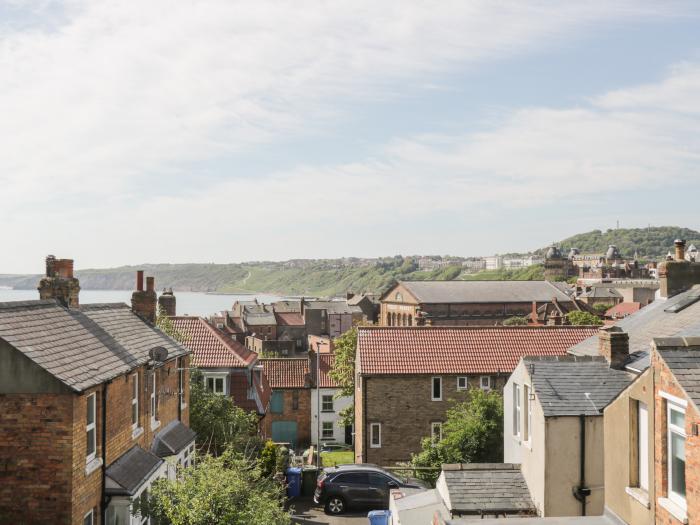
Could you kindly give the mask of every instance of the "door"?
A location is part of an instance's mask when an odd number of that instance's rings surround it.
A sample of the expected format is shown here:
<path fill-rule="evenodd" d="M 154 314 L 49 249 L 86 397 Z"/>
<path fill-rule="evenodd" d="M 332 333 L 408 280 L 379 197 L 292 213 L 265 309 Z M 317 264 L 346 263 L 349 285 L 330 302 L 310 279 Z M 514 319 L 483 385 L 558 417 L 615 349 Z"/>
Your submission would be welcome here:
<path fill-rule="evenodd" d="M 369 488 L 368 493 L 369 505 L 376 508 L 387 509 L 389 508 L 389 494 L 391 487 L 389 486 L 390 482 L 395 489 L 399 486 L 395 481 L 384 475 L 379 473 L 369 473 Z"/>
<path fill-rule="evenodd" d="M 297 440 L 297 421 L 272 421 L 272 439 L 274 442 L 289 443 L 292 448 L 296 448 Z"/>
<path fill-rule="evenodd" d="M 368 492 L 368 487 L 369 481 L 367 473 L 356 472 L 352 473 L 341 474 L 333 479 L 334 494 L 341 496 L 349 507 L 365 507 L 369 505 Z"/>
<path fill-rule="evenodd" d="M 354 444 L 353 443 L 353 426 L 351 425 L 346 425 L 345 428 L 345 444 L 350 445 Z"/>

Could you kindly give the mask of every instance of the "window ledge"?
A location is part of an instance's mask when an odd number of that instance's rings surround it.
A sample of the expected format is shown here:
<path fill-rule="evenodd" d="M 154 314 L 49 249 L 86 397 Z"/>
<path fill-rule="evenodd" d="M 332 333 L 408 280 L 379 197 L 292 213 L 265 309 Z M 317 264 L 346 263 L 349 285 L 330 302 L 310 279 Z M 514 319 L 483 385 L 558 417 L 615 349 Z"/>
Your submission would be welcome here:
<path fill-rule="evenodd" d="M 630 496 L 637 501 L 642 505 L 648 509 L 650 508 L 650 504 L 649 499 L 648 492 L 638 487 L 626 487 L 625 492 Z"/>
<path fill-rule="evenodd" d="M 658 498 L 657 502 L 660 506 L 666 510 L 675 518 L 685 525 L 688 525 L 687 511 L 680 506 L 667 498 Z"/>
<path fill-rule="evenodd" d="M 154 430 L 160 427 L 161 423 L 160 420 L 155 420 L 157 421 L 151 420 L 151 424 L 150 426 L 151 430 Z"/>
<path fill-rule="evenodd" d="M 103 462 L 102 463 L 102 458 L 98 457 L 97 457 L 86 463 L 85 471 L 85 476 L 89 475 L 102 466 Z"/>
<path fill-rule="evenodd" d="M 142 427 L 137 427 L 132 430 L 132 439 L 136 439 L 141 436 L 144 432 L 144 428 Z"/>
<path fill-rule="evenodd" d="M 323 410 L 320 412 L 325 413 L 335 413 L 335 411 L 333 410 Z"/>

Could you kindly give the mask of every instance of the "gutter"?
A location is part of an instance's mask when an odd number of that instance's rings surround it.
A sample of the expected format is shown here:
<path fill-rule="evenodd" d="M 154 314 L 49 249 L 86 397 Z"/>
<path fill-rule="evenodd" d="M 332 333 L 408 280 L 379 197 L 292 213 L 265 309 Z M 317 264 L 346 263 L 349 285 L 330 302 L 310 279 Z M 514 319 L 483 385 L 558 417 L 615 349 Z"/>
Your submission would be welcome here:
<path fill-rule="evenodd" d="M 586 416 L 583 414 L 579 414 L 580 428 L 580 481 L 578 487 L 574 487 L 573 492 L 574 497 L 581 503 L 581 516 L 586 516 L 586 498 L 591 495 L 591 489 L 586 486 L 585 475 L 585 465 L 586 461 L 585 450 L 586 441 L 585 438 L 586 434 L 585 429 L 585 420 Z"/>

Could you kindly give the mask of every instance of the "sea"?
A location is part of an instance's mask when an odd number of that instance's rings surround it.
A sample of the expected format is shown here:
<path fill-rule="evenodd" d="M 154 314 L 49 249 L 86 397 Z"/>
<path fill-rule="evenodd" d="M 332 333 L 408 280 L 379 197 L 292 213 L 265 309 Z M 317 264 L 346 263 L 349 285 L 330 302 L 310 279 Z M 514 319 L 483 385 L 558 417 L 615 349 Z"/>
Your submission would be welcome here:
<path fill-rule="evenodd" d="M 260 302 L 269 303 L 285 299 L 285 297 L 266 294 L 220 294 L 197 292 L 179 292 L 175 291 L 177 315 L 206 316 L 225 310 L 230 310 L 235 301 L 240 300 L 252 301 L 256 299 Z M 122 302 L 130 305 L 132 290 L 81 290 L 79 298 L 81 304 L 100 303 L 109 303 Z M 20 290 L 0 288 L 0 302 L 13 301 L 36 300 L 40 298 L 37 290 Z"/>

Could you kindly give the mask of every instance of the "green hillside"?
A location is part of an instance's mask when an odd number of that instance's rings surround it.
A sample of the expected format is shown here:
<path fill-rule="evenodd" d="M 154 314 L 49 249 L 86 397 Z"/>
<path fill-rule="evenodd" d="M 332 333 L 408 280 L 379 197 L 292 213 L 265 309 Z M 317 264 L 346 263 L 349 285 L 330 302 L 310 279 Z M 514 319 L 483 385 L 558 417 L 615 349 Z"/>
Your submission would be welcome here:
<path fill-rule="evenodd" d="M 700 246 L 700 232 L 691 229 L 669 226 L 658 227 L 608 230 L 604 232 L 597 230 L 572 236 L 561 241 L 559 245 L 565 253 L 573 247 L 578 248 L 583 253 L 604 253 L 611 244 L 617 246 L 623 256 L 632 257 L 636 250 L 640 258 L 662 259 L 669 251 L 673 251 L 673 243 L 675 239 L 683 239 Z"/>

